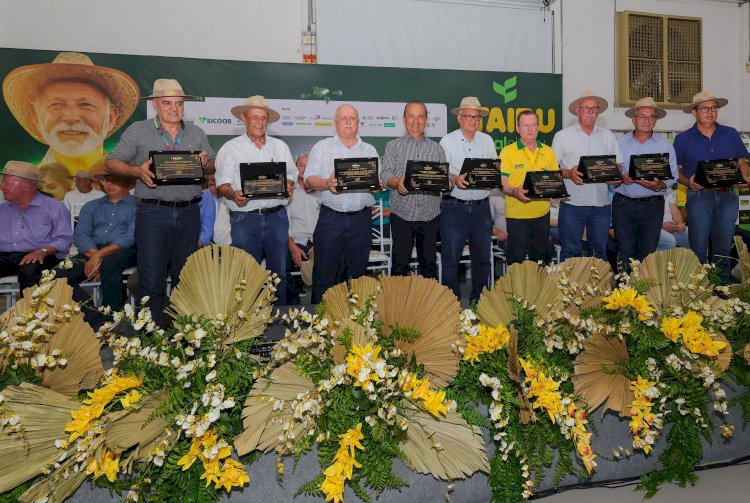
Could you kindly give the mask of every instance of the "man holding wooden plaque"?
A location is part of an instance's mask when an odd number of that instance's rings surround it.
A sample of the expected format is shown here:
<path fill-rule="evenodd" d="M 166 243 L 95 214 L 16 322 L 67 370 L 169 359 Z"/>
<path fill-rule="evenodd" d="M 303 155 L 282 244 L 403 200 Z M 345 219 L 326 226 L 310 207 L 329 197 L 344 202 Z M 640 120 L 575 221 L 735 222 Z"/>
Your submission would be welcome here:
<path fill-rule="evenodd" d="M 105 168 L 108 174 L 136 178 L 135 197 L 139 200 L 136 213 L 135 235 L 139 276 L 138 298 L 149 296 L 148 306 L 156 323 L 162 324 L 167 274 L 171 273 L 173 284 L 177 283 L 180 272 L 190 254 L 197 250 L 201 224 L 199 208 L 202 177 L 214 172 L 214 153 L 204 131 L 197 126 L 183 121 L 185 102 L 197 99 L 185 93 L 178 81 L 171 79 L 156 79 L 152 94 L 143 99 L 150 100 L 156 112 L 156 117 L 132 123 L 122 135 L 118 144 L 107 157 Z"/>
<path fill-rule="evenodd" d="M 539 124 L 537 114 L 531 110 L 524 110 L 517 115 L 516 127 L 519 137 L 518 141 L 503 148 L 500 153 L 503 190 L 506 196 L 506 222 L 508 235 L 507 254 L 508 264 L 524 261 L 528 255 L 528 260 L 548 262 L 549 258 L 550 197 L 562 197 L 565 192 L 565 186 L 559 172 L 557 160 L 552 148 L 538 141 Z M 551 172 L 560 177 L 556 180 L 544 179 L 530 180 L 526 188 L 523 183 L 532 175 L 547 175 Z"/>
<path fill-rule="evenodd" d="M 625 162 L 622 169 L 623 184 L 616 188 L 612 204 L 612 219 L 615 236 L 619 250 L 619 266 L 625 270 L 629 270 L 630 259 L 641 260 L 657 249 L 664 213 L 664 198 L 668 186 L 672 186 L 677 176 L 675 151 L 671 143 L 658 134 L 654 134 L 654 128 L 658 120 L 666 116 L 666 111 L 656 105 L 653 97 L 646 97 L 639 100 L 634 106 L 625 111 L 625 115 L 633 120 L 634 131 L 619 138 L 618 143 Z"/>
<path fill-rule="evenodd" d="M 231 214 L 231 233 L 232 245 L 247 251 L 259 263 L 265 258 L 267 268 L 278 276 L 280 282 L 277 287 L 277 304 L 286 306 L 288 238 L 289 221 L 286 207 L 297 176 L 297 168 L 288 146 L 281 140 L 267 135 L 268 125 L 279 120 L 280 116 L 278 112 L 269 107 L 264 97 L 256 95 L 248 98 L 243 105 L 233 107 L 231 111 L 233 115 L 244 122 L 246 130 L 244 134 L 229 141 L 222 146 L 216 157 L 216 182 L 219 193 L 226 198 Z"/>
<path fill-rule="evenodd" d="M 679 182 L 688 187 L 687 208 L 690 246 L 702 264 L 709 261 L 708 250 L 710 236 L 714 260 L 723 281 L 728 282 L 731 274 L 730 252 L 739 206 L 738 196 L 733 187 L 746 186 L 748 178 L 747 151 L 737 131 L 733 128 L 717 123 L 719 109 L 728 103 L 727 99 L 717 97 L 709 91 L 702 91 L 694 96 L 692 103 L 682 111 L 692 114 L 696 121 L 694 125 L 676 136 L 674 145 L 680 170 Z"/>
<path fill-rule="evenodd" d="M 604 98 L 595 95 L 590 91 L 585 91 L 569 104 L 568 110 L 578 118 L 577 123 L 555 133 L 552 145 L 561 168 L 570 199 L 560 204 L 558 225 L 561 245 L 561 260 L 582 255 L 582 241 L 585 231 L 589 249 L 595 257 L 606 260 L 606 248 L 611 217 L 608 185 L 617 185 L 622 182 L 615 180 L 620 176 L 618 165 L 622 163 L 622 158 L 614 133 L 596 125 L 598 116 L 607 109 L 608 103 Z"/>
<path fill-rule="evenodd" d="M 392 251 L 392 275 L 408 275 L 413 246 L 416 246 L 419 274 L 429 278 L 437 278 L 437 268 L 436 253 L 442 192 L 449 188 L 448 167 L 444 150 L 440 145 L 425 136 L 427 120 L 427 107 L 421 101 L 411 101 L 405 105 L 403 120 L 407 134 L 388 142 L 385 149 L 384 162 L 381 178 L 392 192 L 390 196 Z"/>
<path fill-rule="evenodd" d="M 324 292 L 336 283 L 338 270 L 345 271 L 346 280 L 365 275 L 372 240 L 371 208 L 375 203 L 373 195 L 368 191 L 370 176 L 363 176 L 366 169 L 372 170 L 371 162 L 375 161 L 374 177 L 377 183 L 377 152 L 373 146 L 363 141 L 358 135 L 359 113 L 353 105 L 345 104 L 337 108 L 334 119 L 336 134 L 332 137 L 321 140 L 314 145 L 310 153 L 305 174 L 305 182 L 312 189 L 320 191 L 320 211 L 313 238 L 315 246 L 315 257 L 313 271 L 312 303 L 319 303 Z M 344 178 L 347 169 L 336 174 L 335 169 L 336 164 L 349 167 L 348 173 L 354 172 L 356 176 Z M 353 190 L 352 178 L 364 179 L 367 183 L 365 188 L 359 187 Z"/>

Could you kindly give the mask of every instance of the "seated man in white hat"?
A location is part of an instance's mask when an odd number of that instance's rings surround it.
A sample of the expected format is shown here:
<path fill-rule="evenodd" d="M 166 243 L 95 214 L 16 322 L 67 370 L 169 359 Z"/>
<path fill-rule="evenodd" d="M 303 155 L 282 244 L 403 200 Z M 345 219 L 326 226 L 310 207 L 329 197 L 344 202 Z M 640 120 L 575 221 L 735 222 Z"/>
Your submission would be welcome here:
<path fill-rule="evenodd" d="M 677 159 L 677 163 L 680 168 L 679 182 L 688 188 L 687 206 L 688 222 L 690 227 L 689 240 L 691 248 L 701 263 L 713 262 L 717 265 L 722 281 L 729 282 L 731 270 L 730 252 L 739 208 L 738 195 L 732 187 L 712 188 L 705 188 L 694 180 L 699 162 L 733 158 L 738 158 L 742 177 L 747 183 L 748 177 L 747 151 L 738 132 L 734 128 L 722 125 L 717 122 L 720 108 L 728 103 L 728 99 L 716 97 L 711 91 L 702 91 L 694 96 L 692 103 L 683 109 L 683 112 L 692 114 L 696 121 L 694 125 L 676 136 L 674 143 Z M 708 256 L 709 238 L 711 239 L 713 259 Z"/>
<path fill-rule="evenodd" d="M 201 199 L 201 183 L 185 185 L 157 185 L 151 166 L 150 151 L 198 151 L 204 174 L 214 173 L 214 153 L 204 131 L 194 124 L 183 121 L 185 102 L 196 98 L 184 92 L 178 81 L 171 79 L 157 79 L 154 84 L 152 94 L 144 98 L 151 101 L 157 116 L 131 124 L 122 135 L 120 141 L 107 158 L 106 169 L 108 173 L 137 179 L 134 196 L 138 199 L 135 235 L 138 258 L 139 277 L 138 298 L 149 296 L 148 306 L 156 323 L 163 323 L 164 296 L 168 272 L 175 284 L 188 256 L 197 250 L 201 225 L 199 206 Z"/>
<path fill-rule="evenodd" d="M 27 163 L 18 161 L 7 161 L 2 174 L 2 190 L 5 200 L 0 207 L 0 276 L 17 275 L 19 283 L 22 289 L 32 286 L 39 281 L 43 270 L 53 268 L 67 254 L 72 242 L 73 235 L 70 223 L 70 214 L 63 203 L 38 192 L 39 168 Z"/>
<path fill-rule="evenodd" d="M 625 111 L 625 115 L 633 120 L 634 129 L 632 133 L 624 135 L 617 140 L 624 160 L 622 170 L 624 183 L 614 189 L 614 195 L 612 205 L 612 221 L 619 252 L 619 267 L 629 271 L 629 259 L 643 260 L 648 254 L 656 251 L 664 218 L 665 197 L 668 187 L 672 186 L 677 177 L 676 156 L 672 144 L 654 131 L 657 120 L 666 116 L 666 111 L 656 105 L 652 97 L 641 98 L 632 108 Z M 633 181 L 629 175 L 630 158 L 635 155 L 668 153 L 671 178 Z"/>
<path fill-rule="evenodd" d="M 50 147 L 39 165 L 59 164 L 67 170 L 69 176 L 73 176 L 81 170 L 88 170 L 94 175 L 103 173 L 106 153 L 103 144 L 105 139 L 126 123 L 135 110 L 140 94 L 138 87 L 132 78 L 119 70 L 95 65 L 87 55 L 75 52 L 60 52 L 53 62 L 23 66 L 15 69 L 3 80 L 3 95 L 10 110 L 19 123 L 33 138 Z"/>
<path fill-rule="evenodd" d="M 560 204 L 558 223 L 561 248 L 561 260 L 582 255 L 582 243 L 584 232 L 592 255 L 603 260 L 607 259 L 606 249 L 611 219 L 610 201 L 608 184 L 614 186 L 621 182 L 593 183 L 585 183 L 577 167 L 581 156 L 614 155 L 618 164 L 622 164 L 622 156 L 614 134 L 609 130 L 596 126 L 597 117 L 607 109 L 608 103 L 604 98 L 595 95 L 590 91 L 584 91 L 581 96 L 570 103 L 568 110 L 579 119 L 575 124 L 557 132 L 553 139 L 552 146 L 560 166 L 570 198 Z"/>
<path fill-rule="evenodd" d="M 253 96 L 248 98 L 242 106 L 234 106 L 230 112 L 245 123 L 245 134 L 231 140 L 222 146 L 216 157 L 216 183 L 218 192 L 227 199 L 227 204 L 231 212 L 231 235 L 232 245 L 247 251 L 260 263 L 265 257 L 267 269 L 278 275 L 280 282 L 277 287 L 277 304 L 286 306 L 286 288 L 287 282 L 286 267 L 288 251 L 288 237 L 289 221 L 286 207 L 289 200 L 281 197 L 250 199 L 244 194 L 240 172 L 240 163 L 284 162 L 286 166 L 286 192 L 291 195 L 297 175 L 297 169 L 289 148 L 284 142 L 266 134 L 268 125 L 279 120 L 279 113 L 270 108 L 263 96 Z"/>
<path fill-rule="evenodd" d="M 460 298 L 458 267 L 464 247 L 468 241 L 470 253 L 472 285 L 470 296 L 471 301 L 478 300 L 483 288 L 487 286 L 490 273 L 491 243 L 493 222 L 490 210 L 489 190 L 468 189 L 466 174 L 462 175 L 460 173 L 465 158 L 494 158 L 498 156 L 492 137 L 478 130 L 481 118 L 489 114 L 482 107 L 476 97 L 464 97 L 459 107 L 450 110 L 456 116 L 460 127 L 441 139 L 440 144 L 444 149 L 449 166 L 449 176 L 453 182 L 454 186 L 449 196 L 444 196 L 441 207 L 440 228 L 443 284 L 451 288 L 455 295 Z"/>
<path fill-rule="evenodd" d="M 91 172 L 87 170 L 79 170 L 74 177 L 74 188 L 65 195 L 63 202 L 69 210 L 73 218 L 77 223 L 79 214 L 83 205 L 90 201 L 100 198 L 104 196 L 103 192 L 93 187 L 93 182 L 94 178 Z"/>

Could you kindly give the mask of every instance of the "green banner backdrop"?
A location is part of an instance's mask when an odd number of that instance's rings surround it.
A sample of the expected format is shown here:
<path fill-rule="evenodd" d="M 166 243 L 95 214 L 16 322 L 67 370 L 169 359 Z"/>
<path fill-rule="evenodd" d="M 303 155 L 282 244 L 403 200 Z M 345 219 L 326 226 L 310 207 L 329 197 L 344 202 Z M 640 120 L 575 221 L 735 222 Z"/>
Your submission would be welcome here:
<path fill-rule="evenodd" d="M 239 98 L 260 94 L 271 99 L 334 99 L 339 101 L 400 102 L 416 99 L 429 103 L 443 103 L 449 109 L 458 106 L 463 96 L 476 96 L 490 112 L 480 128 L 492 136 L 498 149 L 515 140 L 515 115 L 522 109 L 533 108 L 540 118 L 540 140 L 550 144 L 553 133 L 560 129 L 562 84 L 561 75 L 522 73 L 363 67 L 252 62 L 93 53 L 87 53 L 94 65 L 118 70 L 134 79 L 142 96 L 150 94 L 154 80 L 163 77 L 177 79 L 188 93 L 200 96 Z M 6 98 L 0 107 L 0 166 L 13 159 L 40 164 L 49 147 L 33 137 L 12 114 Z M 59 52 L 0 48 L 0 74 L 5 80 L 16 69 L 23 66 L 50 63 L 58 56 Z M 128 124 L 146 117 L 146 103 L 141 100 L 130 117 L 122 126 L 104 141 L 104 149 L 111 150 Z M 365 138 L 382 153 L 389 137 Z M 210 136 L 211 143 L 217 150 L 230 137 L 224 136 Z M 26 81 L 28 99 L 33 99 L 34 85 L 41 81 L 32 78 Z M 458 126 L 453 116 L 449 114 L 447 128 L 449 132 Z M 332 134 L 332 130 L 321 130 L 321 135 Z"/>

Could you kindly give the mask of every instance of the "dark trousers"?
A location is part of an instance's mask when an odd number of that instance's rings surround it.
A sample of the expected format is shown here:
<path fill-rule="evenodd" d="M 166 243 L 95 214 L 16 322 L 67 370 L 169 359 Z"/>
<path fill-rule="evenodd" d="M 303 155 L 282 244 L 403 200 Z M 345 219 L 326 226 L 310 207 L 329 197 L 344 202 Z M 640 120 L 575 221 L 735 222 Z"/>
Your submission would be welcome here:
<path fill-rule="evenodd" d="M 287 279 L 286 270 L 288 251 L 288 228 L 289 224 L 286 208 L 282 208 L 272 213 L 262 214 L 255 212 L 231 212 L 231 229 L 232 245 L 242 249 L 251 254 L 259 265 L 265 257 L 267 269 L 276 274 L 280 281 L 276 289 L 277 305 L 287 305 L 286 297 Z"/>
<path fill-rule="evenodd" d="M 325 291 L 336 284 L 338 270 L 345 270 L 345 279 L 353 279 L 365 275 L 370 250 L 372 245 L 371 211 L 369 207 L 353 213 L 339 213 L 321 204 L 320 212 L 313 237 L 315 245 L 315 257 L 313 269 L 313 276 L 312 303 L 316 304 L 320 302 Z"/>
<path fill-rule="evenodd" d="M 602 206 L 576 206 L 564 202 L 560 206 L 558 223 L 561 248 L 561 261 L 574 257 L 582 256 L 582 243 L 584 231 L 586 231 L 586 239 L 592 255 L 597 258 L 606 260 L 606 249 L 611 216 L 610 205 Z"/>
<path fill-rule="evenodd" d="M 292 272 L 299 271 L 299 267 L 293 262 L 291 253 L 287 253 L 286 276 L 287 281 L 286 285 L 286 300 L 288 305 L 300 305 L 300 296 L 302 281 L 300 277 L 292 275 Z M 309 240 L 305 243 L 295 243 L 299 247 L 307 254 L 313 246 L 313 242 Z"/>
<path fill-rule="evenodd" d="M 42 275 L 42 271 L 54 268 L 60 261 L 57 257 L 53 255 L 45 257 L 43 264 L 34 263 L 21 266 L 19 264 L 23 257 L 30 252 L 0 252 L 0 277 L 6 276 L 17 275 L 21 291 L 38 283 Z"/>
<path fill-rule="evenodd" d="M 687 205 L 689 228 L 689 238 L 690 246 L 702 264 L 709 262 L 714 263 L 717 267 L 723 282 L 728 283 L 731 276 L 731 251 L 734 232 L 739 206 L 739 198 L 733 189 L 725 191 L 704 190 L 696 192 L 689 190 Z"/>
<path fill-rule="evenodd" d="M 472 205 L 466 204 L 457 199 L 447 198 L 442 201 L 440 223 L 441 251 L 443 284 L 450 288 L 460 300 L 461 295 L 459 284 L 458 267 L 465 244 L 469 242 L 472 282 L 472 287 L 470 297 L 471 301 L 478 300 L 483 288 L 487 286 L 490 272 L 492 221 L 489 205 L 487 197 L 481 203 Z"/>
<path fill-rule="evenodd" d="M 392 274 L 404 276 L 409 274 L 412 251 L 413 246 L 416 246 L 417 257 L 419 274 L 425 277 L 437 279 L 437 236 L 439 228 L 439 216 L 429 221 L 407 221 L 392 213 L 390 218 L 392 245 Z"/>
<path fill-rule="evenodd" d="M 656 251 L 664 215 L 664 196 L 654 196 L 638 199 L 632 199 L 616 192 L 612 204 L 612 221 L 619 250 L 619 267 L 626 271 L 630 271 L 630 259 L 643 260 L 647 255 Z"/>
<path fill-rule="evenodd" d="M 508 235 L 507 244 L 507 253 L 508 265 L 515 263 L 524 262 L 528 253 L 528 259 L 535 262 L 540 261 L 549 262 L 549 250 L 550 216 L 548 212 L 546 215 L 540 217 L 523 219 L 511 218 L 506 218 L 507 231 Z"/>
<path fill-rule="evenodd" d="M 137 207 L 135 235 L 137 248 L 137 259 L 139 275 L 138 288 L 138 300 L 147 295 L 149 299 L 147 305 L 151 311 L 154 320 L 160 327 L 163 323 L 163 317 L 167 274 L 171 275 L 173 286 L 177 285 L 180 273 L 189 255 L 197 250 L 201 222 L 198 203 L 183 207 L 174 207 L 150 204 L 139 202 Z"/>

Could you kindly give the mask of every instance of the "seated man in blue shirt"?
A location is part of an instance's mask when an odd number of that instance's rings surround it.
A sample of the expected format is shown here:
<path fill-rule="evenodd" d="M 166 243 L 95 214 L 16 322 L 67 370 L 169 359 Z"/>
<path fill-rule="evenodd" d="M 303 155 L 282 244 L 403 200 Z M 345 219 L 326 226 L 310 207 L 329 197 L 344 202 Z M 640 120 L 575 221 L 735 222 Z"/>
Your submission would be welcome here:
<path fill-rule="evenodd" d="M 135 228 L 136 199 L 128 193 L 133 186 L 133 180 L 113 175 L 104 175 L 102 183 L 105 197 L 86 203 L 81 210 L 78 224 L 74 233 L 74 242 L 80 253 L 72 258 L 74 268 L 58 272 L 58 276 L 67 278 L 74 289 L 74 299 L 79 302 L 88 300 L 88 296 L 78 283 L 85 281 L 101 281 L 103 305 L 116 309 L 120 306 L 122 290 L 122 274 L 124 270 L 135 265 L 136 256 L 134 232 Z M 98 319 L 93 314 L 91 309 L 83 309 L 87 320 L 95 324 Z"/>

